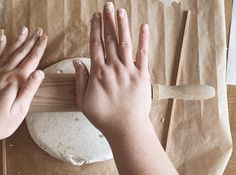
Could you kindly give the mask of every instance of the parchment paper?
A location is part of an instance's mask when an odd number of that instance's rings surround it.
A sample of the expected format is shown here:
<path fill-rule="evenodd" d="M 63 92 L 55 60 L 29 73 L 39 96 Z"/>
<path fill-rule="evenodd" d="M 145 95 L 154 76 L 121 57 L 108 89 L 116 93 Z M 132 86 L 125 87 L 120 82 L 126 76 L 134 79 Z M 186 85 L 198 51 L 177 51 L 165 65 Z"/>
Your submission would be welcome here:
<path fill-rule="evenodd" d="M 227 66 L 227 84 L 232 85 L 236 85 L 236 72 L 235 74 L 236 66 L 236 49 L 235 51 L 236 45 L 236 28 L 235 30 L 236 24 L 236 1 L 234 0 L 233 3 L 232 12 L 231 25 L 229 41 L 228 57 Z"/>
<path fill-rule="evenodd" d="M 173 84 L 173 78 L 176 73 L 176 66 L 179 58 L 183 33 L 184 11 L 191 10 L 191 24 L 189 28 L 187 42 L 183 53 L 184 65 L 181 74 L 181 84 L 201 83 L 215 86 L 217 95 L 214 99 L 203 101 L 175 101 L 165 100 L 153 102 L 150 116 L 160 140 L 180 174 L 195 175 L 222 175 L 232 151 L 232 144 L 229 126 L 225 79 L 226 65 L 226 43 L 224 11 L 224 0 L 186 0 L 166 6 L 158 0 L 119 0 L 113 1 L 116 7 L 125 7 L 128 12 L 134 47 L 137 48 L 137 35 L 140 25 L 145 22 L 149 23 L 151 32 L 150 51 L 150 70 L 153 83 Z M 48 47 L 39 68 L 44 68 L 65 58 L 78 56 L 89 57 L 89 51 L 88 47 L 89 39 L 90 18 L 93 12 L 101 10 L 105 1 L 101 0 L 18 0 L 7 0 L 5 18 L 9 39 L 15 36 L 20 27 L 27 25 L 31 32 L 38 26 L 42 27 L 49 37 Z M 114 162 L 110 161 L 81 167 L 72 166 L 54 159 L 38 148 L 29 136 L 24 122 L 19 130 L 7 140 L 8 168 L 8 175 L 22 174 L 27 175 L 33 174 L 37 175 L 68 174 L 73 175 L 77 174 L 84 175 L 100 175 L 117 174 Z"/>

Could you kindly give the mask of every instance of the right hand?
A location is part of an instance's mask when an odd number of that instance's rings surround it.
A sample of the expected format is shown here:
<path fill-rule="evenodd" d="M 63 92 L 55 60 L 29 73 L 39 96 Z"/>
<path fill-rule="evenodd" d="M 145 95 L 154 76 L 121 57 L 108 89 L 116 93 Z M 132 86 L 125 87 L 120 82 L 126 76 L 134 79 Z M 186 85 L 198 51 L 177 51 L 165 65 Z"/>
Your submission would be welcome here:
<path fill-rule="evenodd" d="M 103 14 L 104 24 L 104 42 L 102 38 L 102 32 L 101 13 L 95 13 L 91 21 L 90 47 L 91 65 L 91 74 L 89 75 L 85 66 L 79 61 L 73 63 L 76 70 L 77 78 L 76 82 L 77 96 L 77 103 L 79 108 L 96 127 L 104 133 L 129 131 L 129 125 L 135 126 L 135 123 L 142 123 L 149 120 L 149 113 L 151 105 L 151 89 L 148 66 L 149 32 L 148 24 L 143 24 L 140 30 L 139 41 L 136 57 L 136 63 L 134 63 L 132 53 L 132 45 L 126 10 L 122 9 L 119 9 L 117 14 L 118 22 L 118 29 L 119 44 L 116 34 L 115 25 L 114 8 L 112 3 L 106 3 Z"/>

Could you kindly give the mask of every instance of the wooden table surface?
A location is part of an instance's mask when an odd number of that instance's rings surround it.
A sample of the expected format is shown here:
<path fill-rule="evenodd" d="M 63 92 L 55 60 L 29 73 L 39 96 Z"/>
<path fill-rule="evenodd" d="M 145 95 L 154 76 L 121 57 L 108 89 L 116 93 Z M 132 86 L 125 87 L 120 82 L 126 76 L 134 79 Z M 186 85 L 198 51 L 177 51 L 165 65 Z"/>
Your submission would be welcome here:
<path fill-rule="evenodd" d="M 236 86 L 228 86 L 228 97 L 229 113 L 231 130 L 232 134 L 233 142 L 236 142 Z M 234 143 L 233 149 L 233 153 L 231 157 L 231 159 L 225 171 L 224 175 L 236 175 L 236 146 Z M 228 39 L 230 26 L 231 14 L 232 4 L 232 0 L 225 0 L 226 21 L 227 37 Z M 235 69 L 235 73 L 236 75 L 236 71 Z"/>

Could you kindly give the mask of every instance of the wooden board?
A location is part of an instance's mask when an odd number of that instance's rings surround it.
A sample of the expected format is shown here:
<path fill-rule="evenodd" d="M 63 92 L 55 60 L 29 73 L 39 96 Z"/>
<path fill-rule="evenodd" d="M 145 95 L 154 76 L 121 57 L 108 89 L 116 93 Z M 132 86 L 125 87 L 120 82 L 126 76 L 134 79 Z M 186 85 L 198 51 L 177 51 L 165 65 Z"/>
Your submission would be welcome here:
<path fill-rule="evenodd" d="M 236 142 L 236 86 L 228 86 L 228 97 L 229 113 L 231 130 L 232 134 L 233 142 L 234 143 Z M 224 175 L 236 175 L 236 145 L 234 144 L 233 148 L 233 153 L 230 161 L 225 171 Z M 227 36 L 227 40 L 229 38 L 230 24 L 231 18 L 232 0 L 225 0 L 226 21 Z"/>

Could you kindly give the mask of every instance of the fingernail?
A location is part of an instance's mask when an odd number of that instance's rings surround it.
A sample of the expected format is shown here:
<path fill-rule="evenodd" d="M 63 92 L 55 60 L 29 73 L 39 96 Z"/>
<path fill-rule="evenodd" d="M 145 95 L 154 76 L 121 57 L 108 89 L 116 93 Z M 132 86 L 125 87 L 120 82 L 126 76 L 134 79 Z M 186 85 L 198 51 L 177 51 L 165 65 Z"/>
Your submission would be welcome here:
<path fill-rule="evenodd" d="M 118 10 L 118 13 L 119 17 L 123 18 L 124 16 L 125 18 L 126 13 L 125 9 L 122 8 Z"/>
<path fill-rule="evenodd" d="M 144 32 L 147 32 L 149 29 L 149 25 L 147 24 L 143 24 L 142 28 Z"/>
<path fill-rule="evenodd" d="M 77 68 L 83 65 L 83 63 L 78 59 L 74 60 L 73 59 L 73 64 L 75 68 Z"/>
<path fill-rule="evenodd" d="M 36 70 L 35 73 L 36 78 L 39 80 L 41 80 L 45 78 L 45 76 L 44 72 L 40 70 Z"/>
<path fill-rule="evenodd" d="M 95 21 L 99 21 L 101 16 L 100 13 L 95 13 L 93 16 L 93 20 Z"/>
<path fill-rule="evenodd" d="M 104 7 L 105 11 L 108 12 L 112 12 L 113 10 L 113 3 L 111 2 L 107 2 Z"/>
<path fill-rule="evenodd" d="M 24 26 L 24 28 L 23 26 L 20 32 L 20 35 L 22 35 L 26 34 L 28 29 L 26 29 L 28 28 Z"/>
<path fill-rule="evenodd" d="M 41 36 L 43 33 L 43 32 L 42 28 L 37 28 L 33 34 L 33 37 L 37 38 Z"/>
<path fill-rule="evenodd" d="M 46 39 L 46 35 L 44 33 L 40 38 L 39 40 L 41 41 Z"/>
<path fill-rule="evenodd" d="M 5 39 L 6 38 L 4 33 L 4 29 L 0 29 L 0 42 L 3 42 Z"/>

